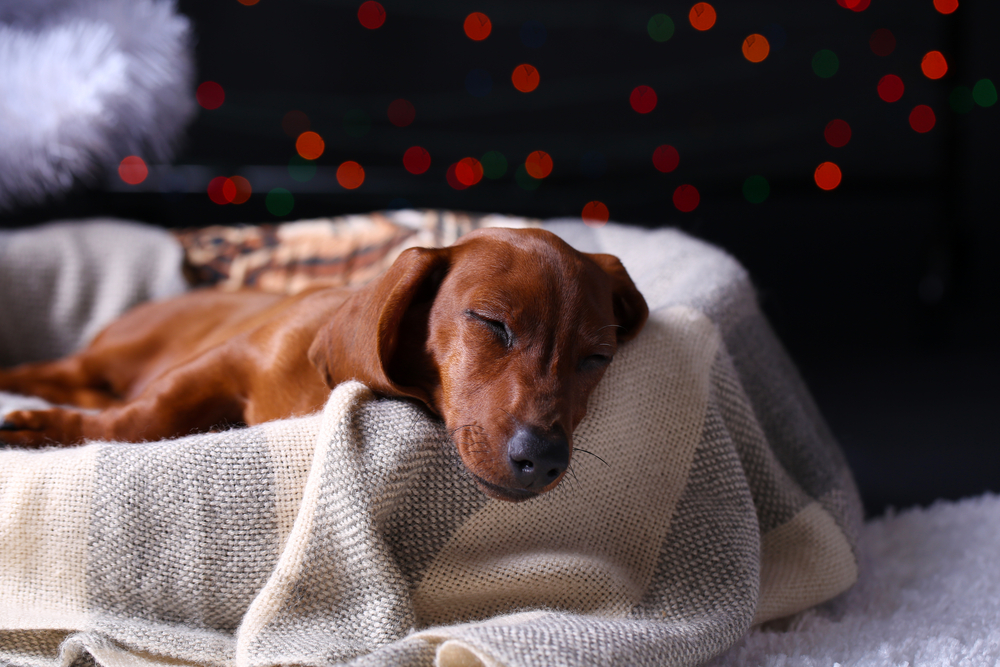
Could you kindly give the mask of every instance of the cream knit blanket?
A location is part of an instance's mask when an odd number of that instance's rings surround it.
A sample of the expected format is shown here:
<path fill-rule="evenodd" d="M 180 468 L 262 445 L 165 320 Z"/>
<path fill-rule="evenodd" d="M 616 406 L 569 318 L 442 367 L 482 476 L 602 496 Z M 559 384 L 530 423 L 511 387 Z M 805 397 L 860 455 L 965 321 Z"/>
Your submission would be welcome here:
<path fill-rule="evenodd" d="M 412 403 L 378 398 L 357 382 L 339 386 L 320 414 L 243 429 L 142 445 L 104 443 L 40 452 L 0 450 L 0 664 L 67 665 L 94 660 L 101 665 L 564 665 L 697 665 L 737 642 L 753 624 L 797 612 L 842 593 L 856 580 L 860 505 L 846 464 L 801 382 L 760 313 L 744 269 L 724 253 L 673 230 L 646 231 L 612 224 L 595 231 L 572 221 L 545 224 L 581 250 L 618 254 L 650 305 L 651 317 L 640 337 L 623 347 L 593 396 L 574 441 L 597 456 L 576 452 L 568 477 L 555 491 L 521 505 L 489 500 L 468 479 L 441 425 Z"/>

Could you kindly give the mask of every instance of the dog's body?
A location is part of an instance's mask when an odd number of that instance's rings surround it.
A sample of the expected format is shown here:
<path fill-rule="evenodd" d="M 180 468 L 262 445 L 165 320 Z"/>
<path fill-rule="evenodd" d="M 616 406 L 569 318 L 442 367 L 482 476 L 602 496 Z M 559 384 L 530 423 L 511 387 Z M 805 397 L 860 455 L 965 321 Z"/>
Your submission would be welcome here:
<path fill-rule="evenodd" d="M 443 418 L 469 471 L 486 494 L 508 500 L 523 500 L 555 487 L 569 463 L 572 432 L 586 413 L 586 402 L 620 344 L 638 334 L 649 312 L 643 299 L 615 256 L 580 254 L 552 234 L 541 230 L 486 229 L 471 233 L 449 248 L 406 250 L 383 277 L 358 290 L 316 288 L 293 296 L 200 289 L 168 301 L 143 304 L 110 325 L 84 351 L 65 359 L 0 370 L 0 390 L 39 396 L 51 402 L 101 410 L 95 413 L 62 408 L 12 412 L 3 420 L 0 441 L 23 446 L 77 443 L 89 438 L 139 442 L 174 437 L 238 422 L 252 424 L 314 412 L 322 406 L 334 385 L 355 378 L 383 395 L 415 398 Z"/>

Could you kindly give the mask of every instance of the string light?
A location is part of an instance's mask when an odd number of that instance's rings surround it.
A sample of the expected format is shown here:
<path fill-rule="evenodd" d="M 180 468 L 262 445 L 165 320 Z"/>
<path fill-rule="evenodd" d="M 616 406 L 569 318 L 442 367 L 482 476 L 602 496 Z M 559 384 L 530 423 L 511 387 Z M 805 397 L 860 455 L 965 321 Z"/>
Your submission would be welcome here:
<path fill-rule="evenodd" d="M 235 199 L 237 192 L 236 184 L 229 178 L 221 176 L 212 179 L 209 183 L 207 189 L 207 193 L 211 201 L 219 205 L 224 205 L 230 203 Z"/>
<path fill-rule="evenodd" d="M 822 162 L 816 169 L 814 173 L 814 180 L 818 187 L 827 191 L 835 189 L 841 183 L 842 175 L 840 168 L 834 162 Z"/>
<path fill-rule="evenodd" d="M 345 161 L 337 168 L 336 177 L 339 184 L 346 189 L 351 190 L 359 188 L 363 183 L 365 178 L 365 174 L 364 170 L 360 164 L 354 161 Z"/>
<path fill-rule="evenodd" d="M 196 91 L 196 99 L 200 106 L 208 110 L 214 110 L 218 108 L 223 104 L 225 97 L 225 93 L 223 87 L 218 83 L 214 81 L 205 81 L 199 85 Z"/>
<path fill-rule="evenodd" d="M 470 186 L 461 182 L 457 177 L 457 169 L 458 163 L 453 163 L 448 168 L 446 172 L 446 181 L 450 186 L 456 190 L 463 190 Z"/>
<path fill-rule="evenodd" d="M 903 95 L 905 87 L 900 77 L 890 74 L 882 77 L 879 82 L 877 88 L 878 95 L 883 101 L 891 103 L 899 100 Z"/>
<path fill-rule="evenodd" d="M 600 227 L 606 224 L 609 219 L 609 211 L 606 205 L 602 202 L 595 200 L 584 205 L 581 216 L 582 220 L 587 226 L 594 227 Z"/>
<path fill-rule="evenodd" d="M 657 102 L 657 96 L 653 88 L 645 85 L 641 85 L 633 89 L 629 99 L 631 107 L 637 112 L 643 114 L 649 113 L 655 109 Z"/>
<path fill-rule="evenodd" d="M 531 153 L 525 161 L 524 165 L 527 172 L 532 178 L 540 179 L 546 178 L 552 172 L 553 166 L 553 161 L 551 157 L 548 153 L 539 150 Z"/>
<path fill-rule="evenodd" d="M 372 30 L 379 28 L 384 24 L 386 17 L 386 13 L 382 5 L 374 0 L 368 0 L 360 6 L 357 14 L 359 21 L 363 27 Z"/>
<path fill-rule="evenodd" d="M 909 118 L 909 123 L 912 129 L 919 133 L 926 133 L 933 129 L 936 122 L 936 117 L 932 108 L 926 105 L 918 105 L 912 109 Z"/>
<path fill-rule="evenodd" d="M 947 62 L 943 54 L 939 51 L 933 50 L 924 55 L 921 62 L 921 69 L 925 76 L 933 80 L 940 79 L 947 73 L 948 69 Z"/>
<path fill-rule="evenodd" d="M 959 4 L 958 0 L 933 0 L 933 5 L 938 12 L 945 15 L 950 14 L 957 10 Z"/>
<path fill-rule="evenodd" d="M 758 63 L 766 59 L 770 51 L 770 46 L 768 40 L 762 35 L 754 33 L 748 36 L 743 40 L 742 51 L 744 56 L 749 62 Z"/>
<path fill-rule="evenodd" d="M 323 153 L 325 149 L 325 142 L 318 133 L 311 131 L 301 133 L 296 141 L 296 152 L 303 158 L 307 160 L 314 160 L 320 157 Z"/>
<path fill-rule="evenodd" d="M 470 157 L 466 157 L 459 161 L 455 166 L 455 176 L 457 180 L 465 186 L 470 187 L 476 184 L 482 179 L 484 171 L 480 162 L 474 158 Z"/>
<path fill-rule="evenodd" d="M 423 174 L 430 168 L 431 162 L 431 157 L 428 151 L 424 148 L 420 146 L 413 146 L 405 151 L 403 158 L 404 168 L 410 173 L 416 175 Z"/>
<path fill-rule="evenodd" d="M 467 16 L 464 22 L 463 27 L 465 34 L 471 39 L 475 41 L 481 41 L 486 39 L 490 34 L 492 29 L 492 25 L 488 16 L 480 12 L 473 12 Z"/>
<path fill-rule="evenodd" d="M 693 6 L 689 12 L 689 20 L 692 26 L 697 30 L 702 31 L 706 31 L 713 27 L 717 19 L 717 15 L 713 6 L 706 2 L 699 2 Z"/>
<path fill-rule="evenodd" d="M 667 14 L 656 14 L 647 22 L 647 31 L 649 35 L 654 41 L 662 43 L 668 41 L 673 35 L 675 31 L 675 26 L 673 21 Z"/>
<path fill-rule="evenodd" d="M 679 164 L 679 153 L 672 145 L 661 145 L 656 148 L 653 153 L 652 160 L 655 168 L 659 171 L 665 173 L 672 172 Z"/>
<path fill-rule="evenodd" d="M 675 207 L 682 212 L 688 213 L 696 209 L 700 202 L 700 193 L 693 185 L 685 184 L 677 187 L 674 192 L 672 199 Z"/>
<path fill-rule="evenodd" d="M 511 79 L 515 88 L 521 92 L 526 93 L 534 91 L 538 86 L 540 82 L 540 76 L 537 69 L 531 65 L 527 64 L 521 64 L 514 69 Z"/>
<path fill-rule="evenodd" d="M 244 177 L 236 175 L 238 176 L 231 176 L 230 179 L 233 183 L 235 187 L 235 194 L 231 203 L 239 205 L 248 201 L 252 193 L 252 188 L 250 182 Z"/>
<path fill-rule="evenodd" d="M 143 182 L 148 176 L 148 168 L 143 159 L 139 156 L 131 155 L 124 158 L 119 164 L 118 171 L 120 177 L 122 181 L 130 185 L 137 185 Z"/>

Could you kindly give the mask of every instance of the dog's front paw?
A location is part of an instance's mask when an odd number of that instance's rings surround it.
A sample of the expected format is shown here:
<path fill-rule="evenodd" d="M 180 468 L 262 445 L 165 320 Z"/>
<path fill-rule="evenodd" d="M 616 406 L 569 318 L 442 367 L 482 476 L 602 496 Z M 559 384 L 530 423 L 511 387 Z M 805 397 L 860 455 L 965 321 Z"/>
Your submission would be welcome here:
<path fill-rule="evenodd" d="M 57 408 L 42 410 L 15 410 L 5 415 L 0 426 L 0 442 L 10 445 L 36 448 L 46 446 L 75 444 L 82 440 L 81 417 L 78 413 Z"/>

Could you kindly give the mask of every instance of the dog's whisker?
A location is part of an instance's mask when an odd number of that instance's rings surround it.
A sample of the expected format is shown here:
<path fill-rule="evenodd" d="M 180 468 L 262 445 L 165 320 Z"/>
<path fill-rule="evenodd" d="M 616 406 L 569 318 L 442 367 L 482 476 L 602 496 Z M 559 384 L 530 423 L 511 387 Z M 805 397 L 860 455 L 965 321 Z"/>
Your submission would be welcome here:
<path fill-rule="evenodd" d="M 579 452 L 587 454 L 597 459 L 601 462 L 607 467 L 611 467 L 610 464 L 601 457 L 588 450 L 580 448 L 581 447 L 577 447 L 573 449 L 575 452 Z"/>

